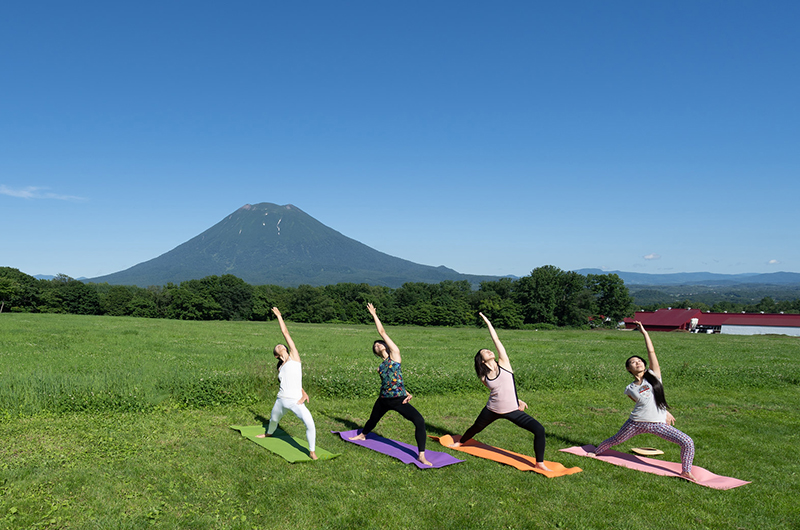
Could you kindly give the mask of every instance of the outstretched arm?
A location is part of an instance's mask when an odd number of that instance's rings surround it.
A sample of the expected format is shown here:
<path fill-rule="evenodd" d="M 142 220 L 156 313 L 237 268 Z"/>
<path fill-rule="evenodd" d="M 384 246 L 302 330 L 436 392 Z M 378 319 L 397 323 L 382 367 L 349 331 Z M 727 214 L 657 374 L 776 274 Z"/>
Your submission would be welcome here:
<path fill-rule="evenodd" d="M 487 325 L 497 353 L 497 364 L 509 371 L 512 371 L 509 358 L 506 351 L 489 319 L 481 312 L 479 314 Z"/>
<path fill-rule="evenodd" d="M 272 311 L 277 318 L 282 333 L 286 342 L 290 359 L 295 361 L 300 362 L 300 358 L 299 353 L 291 337 L 283 319 L 281 313 L 277 307 L 273 307 Z"/>
<path fill-rule="evenodd" d="M 372 303 L 368 303 L 367 307 L 374 320 L 378 332 L 382 339 L 387 344 L 389 357 L 395 362 L 400 363 L 401 359 L 400 350 L 388 335 L 383 326 Z"/>
<path fill-rule="evenodd" d="M 645 342 L 648 355 L 648 361 L 651 371 L 653 371 L 658 378 L 661 379 L 661 375 L 660 366 L 651 340 L 641 321 L 635 321 L 634 324 L 638 325 L 638 329 L 645 338 Z"/>

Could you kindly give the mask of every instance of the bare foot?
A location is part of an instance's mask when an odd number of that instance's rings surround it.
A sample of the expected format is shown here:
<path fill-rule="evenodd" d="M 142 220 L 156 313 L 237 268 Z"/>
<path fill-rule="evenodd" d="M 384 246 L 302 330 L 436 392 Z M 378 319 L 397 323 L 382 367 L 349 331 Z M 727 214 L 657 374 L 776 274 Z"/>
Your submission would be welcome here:
<path fill-rule="evenodd" d="M 457 448 L 461 447 L 462 444 L 459 442 L 455 442 L 455 443 L 448 445 L 448 447 L 453 448 Z"/>
<path fill-rule="evenodd" d="M 535 464 L 535 468 L 540 470 L 547 471 L 553 471 L 547 467 L 544 463 L 545 462 L 538 462 Z"/>
<path fill-rule="evenodd" d="M 366 440 L 366 437 L 363 433 L 349 438 L 351 440 L 358 440 L 362 441 Z"/>
<path fill-rule="evenodd" d="M 587 457 L 588 456 L 593 458 L 597 456 L 596 453 L 592 452 L 588 452 L 590 453 L 587 453 Z"/>
<path fill-rule="evenodd" d="M 684 472 L 686 473 L 681 473 L 679 477 L 684 478 L 693 482 L 697 482 L 696 478 L 694 476 L 691 472 Z"/>
<path fill-rule="evenodd" d="M 309 454 L 313 461 L 318 459 L 318 457 L 315 452 L 316 451 L 310 451 L 310 453 Z"/>
<path fill-rule="evenodd" d="M 424 451 L 419 453 L 418 460 L 423 464 L 428 466 L 432 466 L 433 464 L 429 461 L 426 459 Z"/>
<path fill-rule="evenodd" d="M 271 437 L 272 435 L 268 433 L 263 433 L 265 434 L 260 434 L 255 437 L 260 438 Z"/>

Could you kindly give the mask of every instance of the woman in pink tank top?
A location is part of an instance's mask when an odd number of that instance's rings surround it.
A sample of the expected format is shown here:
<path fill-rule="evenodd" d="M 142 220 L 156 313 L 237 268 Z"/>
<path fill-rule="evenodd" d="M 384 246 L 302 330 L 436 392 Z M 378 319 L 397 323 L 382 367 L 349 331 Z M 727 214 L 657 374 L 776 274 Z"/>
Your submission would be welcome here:
<path fill-rule="evenodd" d="M 489 329 L 497 354 L 487 349 L 480 349 L 474 359 L 476 374 L 482 382 L 490 391 L 489 399 L 472 426 L 461 437 L 459 442 L 454 443 L 450 447 L 458 447 L 472 438 L 497 419 L 506 419 L 534 434 L 534 452 L 536 460 L 536 468 L 550 472 L 544 462 L 545 438 L 545 428 L 536 420 L 524 412 L 528 404 L 518 399 L 513 372 L 507 353 L 491 323 L 483 313 L 479 313 Z"/>

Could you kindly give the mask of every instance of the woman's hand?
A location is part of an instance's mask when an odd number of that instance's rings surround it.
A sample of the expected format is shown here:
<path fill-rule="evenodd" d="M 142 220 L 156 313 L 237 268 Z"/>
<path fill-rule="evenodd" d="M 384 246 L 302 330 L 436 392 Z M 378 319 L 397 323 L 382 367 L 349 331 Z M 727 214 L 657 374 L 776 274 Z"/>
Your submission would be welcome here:
<path fill-rule="evenodd" d="M 302 395 L 301 399 L 297 402 L 298 406 L 300 404 L 302 404 L 305 402 L 310 402 L 309 397 L 303 388 L 302 393 Z"/>
<path fill-rule="evenodd" d="M 669 425 L 674 425 L 675 421 L 675 419 L 673 415 L 668 411 L 666 413 L 666 423 Z"/>
<path fill-rule="evenodd" d="M 413 395 L 409 392 L 407 392 L 407 395 L 403 401 L 402 404 L 407 404 L 413 397 Z"/>
<path fill-rule="evenodd" d="M 520 411 L 524 411 L 528 406 L 524 401 L 518 399 L 519 404 L 518 409 Z"/>

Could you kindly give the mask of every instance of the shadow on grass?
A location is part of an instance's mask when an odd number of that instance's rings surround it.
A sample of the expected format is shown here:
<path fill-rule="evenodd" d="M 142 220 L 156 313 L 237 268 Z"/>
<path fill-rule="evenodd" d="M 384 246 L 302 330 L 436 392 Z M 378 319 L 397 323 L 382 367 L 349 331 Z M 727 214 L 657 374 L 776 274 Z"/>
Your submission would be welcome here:
<path fill-rule="evenodd" d="M 249 409 L 249 412 L 253 414 L 255 420 L 260 422 L 266 431 L 268 428 L 270 419 L 257 412 L 256 413 L 253 409 Z"/>
<path fill-rule="evenodd" d="M 345 431 L 359 429 L 363 426 L 349 419 L 344 418 L 336 416 L 325 415 L 331 419 L 344 425 L 346 428 L 340 430 Z"/>
<path fill-rule="evenodd" d="M 590 443 L 585 440 L 576 440 L 569 437 L 557 434 L 546 433 L 546 438 L 549 440 L 555 440 L 560 442 L 564 444 L 569 447 L 576 446 L 582 446 Z"/>
<path fill-rule="evenodd" d="M 358 429 L 364 426 L 349 419 L 337 416 L 327 415 L 327 417 L 347 427 L 340 430 L 344 431 Z M 433 434 L 439 436 L 447 434 L 452 434 L 448 430 L 431 423 L 425 421 L 426 430 L 427 434 Z"/>
<path fill-rule="evenodd" d="M 581 446 L 589 443 L 584 440 L 575 440 L 569 437 L 558 434 L 554 434 L 550 432 L 546 432 L 546 439 L 549 441 L 562 443 L 570 447 L 573 446 Z M 440 437 L 449 434 L 461 434 L 455 431 L 455 433 L 447 429 L 442 428 L 434 424 L 426 422 L 426 427 L 428 434 L 432 434 Z M 520 434 L 524 436 L 527 432 L 520 428 Z M 465 425 L 464 429 L 460 432 L 466 431 L 469 426 Z"/>

